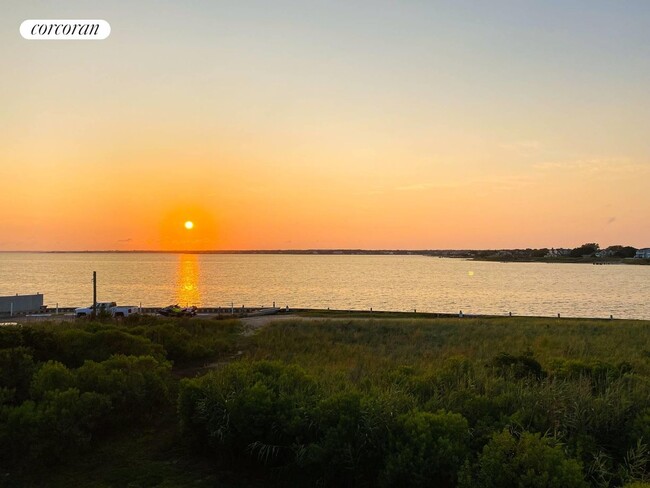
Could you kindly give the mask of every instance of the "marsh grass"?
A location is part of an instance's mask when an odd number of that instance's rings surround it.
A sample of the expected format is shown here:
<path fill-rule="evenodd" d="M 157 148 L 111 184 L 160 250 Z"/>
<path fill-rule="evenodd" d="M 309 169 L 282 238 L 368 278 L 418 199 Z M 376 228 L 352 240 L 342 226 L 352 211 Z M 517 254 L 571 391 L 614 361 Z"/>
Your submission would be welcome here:
<path fill-rule="evenodd" d="M 650 375 L 650 324 L 642 321 L 623 321 L 509 317 L 505 318 L 468 318 L 334 320 L 278 321 L 262 330 L 252 338 L 247 354 L 250 359 L 275 359 L 299 364 L 308 370 L 337 370 L 363 367 L 366 375 L 373 375 L 380 383 L 388 378 L 386 368 L 409 366 L 419 372 L 436 370 L 449 358 L 459 356 L 475 362 L 488 362 L 501 352 L 518 355 L 531 351 L 545 370 L 553 369 L 558 360 L 583 360 L 591 362 L 616 363 L 629 362 L 638 374 Z"/>
<path fill-rule="evenodd" d="M 330 318 L 309 317 L 304 320 L 277 321 L 250 338 L 240 365 L 241 379 L 269 360 L 280 377 L 282 364 L 299 370 L 315 385 L 306 414 L 289 422 L 278 410 L 282 397 L 271 396 L 263 417 L 273 425 L 277 416 L 294 429 L 306 423 L 318 426 L 316 434 L 304 434 L 300 452 L 318 452 L 321 459 L 337 467 L 322 473 L 313 467 L 300 471 L 302 457 L 285 456 L 279 466 L 299 478 L 308 474 L 305 483 L 357 485 L 386 483 L 398 469 L 424 469 L 436 447 L 428 444 L 407 447 L 415 457 L 408 460 L 393 457 L 394 440 L 410 417 L 447 412 L 460 415 L 468 422 L 468 448 L 447 471 L 438 473 L 446 486 L 454 486 L 462 478 L 466 486 L 493 486 L 481 467 L 486 455 L 501 456 L 499 449 L 523 449 L 520 462 L 533 462 L 537 448 L 549 465 L 515 468 L 541 470 L 539 476 L 558 476 L 553 487 L 574 478 L 577 466 L 590 486 L 619 486 L 630 481 L 645 481 L 650 475 L 650 457 L 644 443 L 650 431 L 650 328 L 647 322 L 542 318 L 391 318 L 350 319 L 337 315 Z M 263 451 L 265 461 L 276 452 L 291 450 L 279 432 L 265 430 L 258 439 L 245 425 L 255 423 L 260 413 L 251 407 L 247 418 L 225 428 L 231 436 L 245 438 L 252 447 L 247 454 L 231 446 L 228 451 L 246 457 Z M 252 383 L 239 379 L 236 388 L 218 371 L 192 383 L 198 399 L 203 389 L 246 399 L 258 388 L 272 388 L 263 375 Z M 353 419 L 351 427 L 318 416 L 322 408 Z M 371 413 L 374 404 L 390 405 L 378 416 Z M 366 427 L 381 418 L 381 430 Z M 221 413 L 229 409 L 225 403 L 217 407 Z M 204 435 L 198 420 L 198 438 Z M 289 390 L 292 399 L 303 398 Z M 375 439 L 370 445 L 363 439 Z"/>

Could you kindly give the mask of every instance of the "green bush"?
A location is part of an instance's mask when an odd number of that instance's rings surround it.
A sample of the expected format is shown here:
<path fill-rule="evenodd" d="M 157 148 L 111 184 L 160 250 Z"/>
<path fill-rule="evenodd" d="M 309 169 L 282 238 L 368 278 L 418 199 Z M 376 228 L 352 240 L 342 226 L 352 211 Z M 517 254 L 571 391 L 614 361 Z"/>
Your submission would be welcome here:
<path fill-rule="evenodd" d="M 198 360 L 210 358 L 234 351 L 234 342 L 240 330 L 240 326 L 236 321 L 228 320 L 179 320 L 154 322 L 142 326 L 141 319 L 136 327 L 128 329 L 129 333 L 145 337 L 155 344 L 159 344 L 164 347 L 168 359 L 178 363 L 190 363 Z"/>
<path fill-rule="evenodd" d="M 236 363 L 200 378 L 182 381 L 179 396 L 179 411 L 182 428 L 201 446 L 225 455 L 235 454 L 241 456 L 248 456 L 265 465 L 287 464 L 295 460 L 296 453 L 309 437 L 310 420 L 308 416 L 315 398 L 316 384 L 300 368 L 273 362 Z"/>
<path fill-rule="evenodd" d="M 169 401 L 170 390 L 169 375 L 171 368 L 169 363 L 160 361 L 150 356 L 134 356 L 116 355 L 103 362 L 86 361 L 83 366 L 76 370 L 76 383 L 80 390 L 102 393 L 110 397 L 116 412 L 115 421 L 120 422 L 131 419 L 135 419 L 149 415 L 159 406 Z"/>
<path fill-rule="evenodd" d="M 543 378 L 546 374 L 543 370 L 539 362 L 535 360 L 530 352 L 526 354 L 518 356 L 514 356 L 510 354 L 502 352 L 495 357 L 490 363 L 500 374 L 505 375 L 509 374 L 518 379 L 530 377 L 537 379 Z"/>
<path fill-rule="evenodd" d="M 374 390 L 365 394 L 353 391 L 345 391 L 323 397 L 315 408 L 314 416 L 317 430 L 315 438 L 308 446 L 302 464 L 303 468 L 311 474 L 313 478 L 330 486 L 345 486 L 364 484 L 375 485 L 389 447 L 390 435 L 398 416 L 407 406 L 402 398 L 396 395 L 381 396 Z"/>
<path fill-rule="evenodd" d="M 23 328 L 18 326 L 2 326 L 0 329 L 0 349 L 7 349 L 19 347 L 25 345 L 23 341 Z"/>
<path fill-rule="evenodd" d="M 133 335 L 110 326 L 93 332 L 75 328 L 64 330 L 55 336 L 58 343 L 61 356 L 57 359 L 67 366 L 75 368 L 81 366 L 85 360 L 104 361 L 116 354 L 140 356 L 148 355 L 161 359 L 165 358 L 162 346 L 155 344 L 145 338 Z"/>
<path fill-rule="evenodd" d="M 42 463 L 51 464 L 62 459 L 65 455 L 87 446 L 98 424 L 106 417 L 111 407 L 110 400 L 107 396 L 92 392 L 81 393 L 76 389 L 48 391 L 42 401 L 38 403 L 29 400 L 16 407 L 1 407 L 0 412 L 0 466 L 6 469 L 17 469 L 28 466 L 32 463 Z"/>
<path fill-rule="evenodd" d="M 33 377 L 31 383 L 31 397 L 34 399 L 41 399 L 45 396 L 47 392 L 57 390 L 65 390 L 74 387 L 76 383 L 75 374 L 61 363 L 54 361 L 50 361 L 41 365 Z"/>
<path fill-rule="evenodd" d="M 19 403 L 28 398 L 29 394 L 29 387 L 36 367 L 30 350 L 24 347 L 14 347 L 7 349 L 0 349 L 0 386 L 3 390 L 3 398 L 4 402 Z"/>
<path fill-rule="evenodd" d="M 382 479 L 384 486 L 394 486 L 400 484 L 408 486 L 453 486 L 456 480 L 457 472 L 470 454 L 469 447 L 469 427 L 467 421 L 461 415 L 442 411 L 435 413 L 413 411 L 400 417 L 391 435 L 390 446 Z"/>
<path fill-rule="evenodd" d="M 555 445 L 551 439 L 535 434 L 524 432 L 519 435 L 514 435 L 506 430 L 494 435 L 491 440 L 484 448 L 478 459 L 478 473 L 473 486 L 488 488 L 564 488 L 569 487 L 576 488 L 588 486 L 584 479 L 580 464 L 575 460 L 567 458 L 559 445 Z"/>

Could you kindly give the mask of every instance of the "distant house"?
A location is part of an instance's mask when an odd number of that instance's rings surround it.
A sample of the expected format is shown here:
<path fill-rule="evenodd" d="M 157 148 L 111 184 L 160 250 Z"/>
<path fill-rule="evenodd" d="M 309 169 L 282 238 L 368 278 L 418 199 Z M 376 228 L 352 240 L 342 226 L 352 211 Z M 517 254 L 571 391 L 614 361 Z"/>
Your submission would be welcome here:
<path fill-rule="evenodd" d="M 568 256 L 572 250 L 568 249 L 560 248 L 554 249 L 556 248 L 551 248 L 548 252 L 545 257 L 559 257 Z"/>
<path fill-rule="evenodd" d="M 638 249 L 635 254 L 634 258 L 646 259 L 650 259 L 650 248 L 644 248 L 642 249 Z"/>
<path fill-rule="evenodd" d="M 595 256 L 601 258 L 612 257 L 615 253 L 615 251 L 611 249 L 604 249 L 597 252 L 596 252 Z"/>

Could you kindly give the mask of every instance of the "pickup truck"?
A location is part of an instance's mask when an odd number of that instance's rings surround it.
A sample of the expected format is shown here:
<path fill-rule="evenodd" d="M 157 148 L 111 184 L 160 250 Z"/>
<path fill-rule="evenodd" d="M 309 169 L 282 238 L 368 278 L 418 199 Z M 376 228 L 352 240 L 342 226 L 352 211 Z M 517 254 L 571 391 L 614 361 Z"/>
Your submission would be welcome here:
<path fill-rule="evenodd" d="M 97 313 L 107 312 L 113 317 L 126 317 L 133 314 L 139 313 L 139 307 L 135 306 L 117 306 L 116 302 L 97 302 Z M 93 308 L 91 304 L 89 307 L 75 308 L 75 314 L 76 318 L 89 317 L 92 315 Z"/>

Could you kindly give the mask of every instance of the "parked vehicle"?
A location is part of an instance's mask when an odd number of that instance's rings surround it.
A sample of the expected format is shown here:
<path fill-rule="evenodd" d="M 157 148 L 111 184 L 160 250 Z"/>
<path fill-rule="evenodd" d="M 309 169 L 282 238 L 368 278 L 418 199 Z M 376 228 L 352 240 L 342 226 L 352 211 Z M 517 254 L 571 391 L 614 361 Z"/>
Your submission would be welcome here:
<path fill-rule="evenodd" d="M 180 307 L 177 303 L 163 308 L 158 311 L 159 314 L 168 317 L 191 317 L 197 314 L 197 306 L 184 307 Z"/>
<path fill-rule="evenodd" d="M 138 306 L 116 306 L 111 309 L 112 316 L 117 318 L 122 317 L 126 317 L 135 314 L 139 314 L 140 310 Z"/>
<path fill-rule="evenodd" d="M 139 313 L 139 307 L 135 306 L 117 306 L 116 302 L 97 302 L 97 314 L 103 313 L 107 313 L 116 318 L 128 316 Z M 91 305 L 88 307 L 75 308 L 75 316 L 79 318 L 92 316 L 93 306 Z"/>

